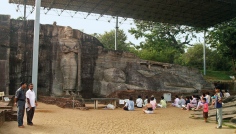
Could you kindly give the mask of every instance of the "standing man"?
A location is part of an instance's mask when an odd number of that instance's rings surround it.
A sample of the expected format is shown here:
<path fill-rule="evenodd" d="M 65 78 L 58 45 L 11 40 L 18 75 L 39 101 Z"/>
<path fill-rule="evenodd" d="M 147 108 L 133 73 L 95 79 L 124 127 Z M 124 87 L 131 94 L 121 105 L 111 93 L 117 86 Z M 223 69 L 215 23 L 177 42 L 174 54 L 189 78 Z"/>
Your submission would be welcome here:
<path fill-rule="evenodd" d="M 218 126 L 215 128 L 220 129 L 222 128 L 222 98 L 223 96 L 221 92 L 220 91 L 219 87 L 217 85 L 215 88 L 216 95 L 215 93 L 215 101 L 211 104 L 214 105 L 215 105 L 216 111 L 217 115 L 216 113 L 217 116 Z"/>
<path fill-rule="evenodd" d="M 25 103 L 25 99 L 26 99 L 24 90 L 26 89 L 27 85 L 25 82 L 22 82 L 20 85 L 22 86 L 16 91 L 15 96 L 15 105 L 17 105 L 17 115 L 18 127 L 20 128 L 24 128 L 23 121 L 24 115 Z"/>
<path fill-rule="evenodd" d="M 26 93 L 27 102 L 26 105 L 27 121 L 27 125 L 31 125 L 32 127 L 33 123 L 32 120 L 34 115 L 35 107 L 36 106 L 37 106 L 36 98 L 35 93 L 33 89 L 33 85 L 31 82 L 29 85 L 29 89 Z"/>

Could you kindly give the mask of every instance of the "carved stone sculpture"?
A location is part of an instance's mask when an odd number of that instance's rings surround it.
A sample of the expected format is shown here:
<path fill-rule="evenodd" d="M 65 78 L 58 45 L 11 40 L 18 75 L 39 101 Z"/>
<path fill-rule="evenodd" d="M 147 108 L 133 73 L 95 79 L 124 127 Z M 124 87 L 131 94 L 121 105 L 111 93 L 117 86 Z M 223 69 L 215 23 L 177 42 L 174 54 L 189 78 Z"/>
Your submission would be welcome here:
<path fill-rule="evenodd" d="M 76 90 L 80 87 L 81 83 L 80 80 L 81 80 L 80 76 L 81 76 L 80 70 L 81 62 L 80 63 L 81 56 L 79 43 L 77 39 L 73 38 L 73 29 L 70 27 L 65 27 L 64 31 L 65 35 L 65 38 L 63 38 L 59 39 L 59 43 L 62 53 L 61 62 L 60 64 L 63 77 L 63 92 L 67 95 L 75 93 L 77 93 L 78 90 Z"/>

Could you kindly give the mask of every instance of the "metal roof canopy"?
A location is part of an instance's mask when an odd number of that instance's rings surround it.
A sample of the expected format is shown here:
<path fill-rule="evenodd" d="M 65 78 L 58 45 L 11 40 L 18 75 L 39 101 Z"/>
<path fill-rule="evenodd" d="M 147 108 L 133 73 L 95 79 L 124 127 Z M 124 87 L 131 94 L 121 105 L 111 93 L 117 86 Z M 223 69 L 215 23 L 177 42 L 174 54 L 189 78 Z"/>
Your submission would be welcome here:
<path fill-rule="evenodd" d="M 236 0 L 41 0 L 41 6 L 48 10 L 54 8 L 63 10 L 70 10 L 75 11 L 75 13 L 79 12 L 79 11 L 88 13 L 88 15 L 92 13 L 100 14 L 101 16 L 106 15 L 117 16 L 127 18 L 157 22 L 161 22 L 165 23 L 186 25 L 205 28 L 231 19 L 236 17 Z M 9 0 L 9 3 L 24 4 L 24 0 Z M 35 0 L 27 0 L 27 5 L 35 6 Z"/>

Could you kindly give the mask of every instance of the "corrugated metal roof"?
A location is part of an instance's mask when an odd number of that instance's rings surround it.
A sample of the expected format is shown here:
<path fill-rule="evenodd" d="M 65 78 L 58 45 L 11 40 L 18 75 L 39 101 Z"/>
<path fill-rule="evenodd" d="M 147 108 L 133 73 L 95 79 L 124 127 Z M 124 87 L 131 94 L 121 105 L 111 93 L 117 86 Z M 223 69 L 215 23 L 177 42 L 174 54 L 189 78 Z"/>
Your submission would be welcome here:
<path fill-rule="evenodd" d="M 90 13 L 94 13 L 103 15 L 120 16 L 118 17 L 130 18 L 149 21 L 160 22 L 175 24 L 179 24 L 192 26 L 199 27 L 209 27 L 221 22 L 229 20 L 236 17 L 236 0 L 41 0 L 41 7 L 49 9 L 54 8 L 59 9 L 85 12 Z M 24 0 L 9 0 L 9 3 L 22 4 L 24 3 Z M 27 5 L 35 6 L 35 0 L 27 0 Z"/>

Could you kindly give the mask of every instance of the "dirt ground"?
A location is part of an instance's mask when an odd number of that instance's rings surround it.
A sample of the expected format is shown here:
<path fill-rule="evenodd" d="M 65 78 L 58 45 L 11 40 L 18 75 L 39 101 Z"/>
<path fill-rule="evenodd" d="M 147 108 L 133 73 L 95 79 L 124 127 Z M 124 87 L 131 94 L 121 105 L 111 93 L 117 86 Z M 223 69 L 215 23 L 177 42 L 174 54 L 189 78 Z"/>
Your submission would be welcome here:
<path fill-rule="evenodd" d="M 15 133 L 30 134 L 134 134 L 132 133 L 139 134 L 201 134 L 232 134 L 236 133 L 236 129 L 230 129 L 225 126 L 221 129 L 217 129 L 214 127 L 218 126 L 214 123 L 206 123 L 202 120 L 189 119 L 191 112 L 184 111 L 177 108 L 170 107 L 165 109 L 157 109 L 154 114 L 143 114 L 140 108 L 133 111 L 124 111 L 120 108 L 113 110 L 106 110 L 102 109 L 96 110 L 92 109 L 85 111 L 76 110 L 70 109 L 63 109 L 58 107 L 54 105 L 50 105 L 39 103 L 33 120 L 34 126 L 26 126 L 26 115 L 24 121 L 25 128 L 18 128 L 16 121 L 9 122 L 5 122 L 0 128 L 0 134 L 11 134 Z"/>

